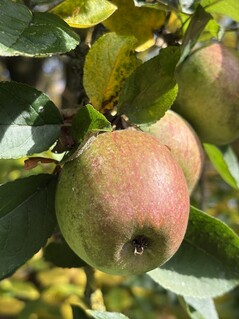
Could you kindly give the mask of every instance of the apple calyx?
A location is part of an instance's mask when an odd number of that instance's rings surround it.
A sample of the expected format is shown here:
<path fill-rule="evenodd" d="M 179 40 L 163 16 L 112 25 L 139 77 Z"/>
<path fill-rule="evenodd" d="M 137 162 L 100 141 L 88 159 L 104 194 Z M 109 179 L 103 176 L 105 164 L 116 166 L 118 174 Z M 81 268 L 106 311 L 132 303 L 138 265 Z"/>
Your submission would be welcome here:
<path fill-rule="evenodd" d="M 134 249 L 134 254 L 135 256 L 142 255 L 144 253 L 144 249 L 148 247 L 148 239 L 146 237 L 142 236 L 137 236 L 132 242 Z"/>

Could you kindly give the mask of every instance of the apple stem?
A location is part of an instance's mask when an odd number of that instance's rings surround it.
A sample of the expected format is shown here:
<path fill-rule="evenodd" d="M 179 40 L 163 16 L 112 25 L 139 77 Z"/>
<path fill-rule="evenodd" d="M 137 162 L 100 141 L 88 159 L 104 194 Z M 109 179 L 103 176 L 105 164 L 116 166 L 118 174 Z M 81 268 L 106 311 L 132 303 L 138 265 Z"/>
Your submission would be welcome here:
<path fill-rule="evenodd" d="M 87 266 L 84 267 L 84 269 L 86 277 L 86 284 L 84 293 L 85 297 L 85 300 L 87 304 L 90 309 L 92 308 L 92 303 L 91 296 L 95 290 L 96 289 L 95 284 L 95 279 L 94 277 L 95 271 L 92 267 L 87 265 Z"/>

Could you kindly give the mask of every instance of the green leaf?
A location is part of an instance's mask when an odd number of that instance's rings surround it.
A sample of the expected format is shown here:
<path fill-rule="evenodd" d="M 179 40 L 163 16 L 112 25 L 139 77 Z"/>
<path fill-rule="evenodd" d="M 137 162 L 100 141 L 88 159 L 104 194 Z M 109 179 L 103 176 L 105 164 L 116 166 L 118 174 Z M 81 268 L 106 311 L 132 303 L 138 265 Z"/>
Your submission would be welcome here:
<path fill-rule="evenodd" d="M 213 19 L 211 19 L 207 24 L 205 27 L 198 40 L 198 42 L 201 42 L 209 40 L 210 41 L 213 39 L 211 38 L 219 40 L 221 39 L 221 28 L 219 24 Z"/>
<path fill-rule="evenodd" d="M 0 5 L 0 55 L 5 56 L 15 56 L 19 55 L 26 56 L 49 56 L 53 54 L 65 53 L 75 48 L 79 42 L 79 37 L 65 22 L 55 15 L 48 13 L 37 12 L 33 13 L 24 5 L 7 0 L 1 0 Z"/>
<path fill-rule="evenodd" d="M 86 312 L 86 310 L 78 306 L 74 305 L 71 306 L 73 315 L 73 319 L 92 319 L 93 317 L 89 314 Z"/>
<path fill-rule="evenodd" d="M 189 222 L 185 238 L 177 253 L 163 266 L 148 273 L 153 279 L 165 288 L 170 290 L 176 293 L 187 297 L 204 298 L 212 298 L 220 295 L 232 289 L 239 284 L 239 238 L 227 225 L 220 221 L 195 208 L 191 207 Z"/>
<path fill-rule="evenodd" d="M 219 146 L 204 143 L 204 148 L 210 160 L 217 171 L 224 180 L 226 182 L 232 187 L 235 189 L 239 189 L 239 164 L 237 158 L 232 149 L 229 145 Z"/>
<path fill-rule="evenodd" d="M 61 241 L 63 242 L 53 242 L 46 246 L 44 250 L 44 259 L 49 262 L 53 263 L 55 266 L 64 268 L 81 267 L 82 267 L 86 265 L 86 263 L 82 260 L 73 252 L 65 241 Z"/>
<path fill-rule="evenodd" d="M 200 35 L 207 25 L 212 18 L 212 16 L 207 12 L 204 9 L 201 5 L 198 5 L 198 6 L 190 21 L 189 25 L 184 36 L 182 46 L 182 52 L 180 62 L 182 62 L 189 54 L 191 50 L 197 41 Z"/>
<path fill-rule="evenodd" d="M 95 319 L 130 319 L 124 315 L 120 313 L 110 312 L 99 311 L 91 310 L 86 311 Z"/>
<path fill-rule="evenodd" d="M 181 53 L 180 47 L 168 47 L 165 49 L 161 49 L 159 55 L 144 63 L 133 72 L 131 76 L 127 78 L 120 94 L 118 109 L 118 112 L 126 114 L 129 119 L 132 123 L 139 124 L 154 122 L 160 119 L 171 106 L 173 103 L 176 97 L 178 89 L 174 75 L 175 68 Z"/>
<path fill-rule="evenodd" d="M 46 95 L 39 91 L 24 84 L 12 82 L 0 82 L 0 158 L 16 158 L 41 152 L 47 150 L 55 142 L 59 135 L 62 121 L 61 115 L 55 105 L 49 99 Z"/>
<path fill-rule="evenodd" d="M 24 263 L 43 247 L 48 239 L 51 235 L 56 225 L 54 203 L 56 180 L 54 175 L 37 175 L 7 183 L 0 186 L 0 271 L 0 279 L 4 278 L 10 275 L 20 266 Z"/>
<path fill-rule="evenodd" d="M 128 77 L 132 72 L 140 63 L 133 52 L 133 48 L 136 40 L 132 37 L 120 36 L 115 33 L 108 33 L 99 38 L 94 44 L 87 55 L 84 68 L 84 76 L 83 81 L 86 92 L 89 97 L 92 104 L 99 111 L 110 110 L 117 104 L 119 92 L 126 77 Z"/>
<path fill-rule="evenodd" d="M 117 8 L 118 7 L 108 1 L 104 0 L 66 0 L 54 8 L 52 12 L 58 15 L 62 18 L 71 26 L 77 28 L 87 28 L 95 25 L 100 23 L 112 15 Z"/>
<path fill-rule="evenodd" d="M 180 302 L 190 317 L 190 318 L 195 319 L 219 319 L 213 300 L 209 298 L 204 298 L 200 299 L 191 297 L 180 297 Z"/>
<path fill-rule="evenodd" d="M 232 18 L 233 20 L 238 21 L 239 21 L 239 1 L 237 0 L 202 0 L 201 3 L 202 6 L 204 6 L 206 11 L 212 13 L 221 14 Z"/>
<path fill-rule="evenodd" d="M 111 124 L 105 117 L 105 116 L 96 110 L 90 105 L 88 104 L 79 110 L 75 116 L 72 122 L 72 126 L 71 131 L 72 135 L 76 141 L 80 143 L 84 138 L 87 134 L 94 132 L 107 131 L 111 131 L 112 129 Z"/>

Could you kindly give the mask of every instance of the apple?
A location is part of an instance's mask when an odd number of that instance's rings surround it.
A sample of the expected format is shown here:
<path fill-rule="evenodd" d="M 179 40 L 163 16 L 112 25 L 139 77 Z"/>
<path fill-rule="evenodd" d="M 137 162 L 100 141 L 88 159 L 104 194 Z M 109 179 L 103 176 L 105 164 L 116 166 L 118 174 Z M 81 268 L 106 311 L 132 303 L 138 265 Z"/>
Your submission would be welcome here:
<path fill-rule="evenodd" d="M 178 96 L 175 103 L 174 110 L 183 116 L 194 128 L 203 142 L 219 145 L 228 144 L 235 140 L 239 137 L 239 53 L 235 50 L 224 46 L 218 43 L 214 43 L 206 47 L 197 50 L 188 57 L 178 68 L 176 75 L 179 87 Z"/>
<path fill-rule="evenodd" d="M 165 263 L 178 249 L 184 237 L 187 226 L 189 211 L 189 197 L 186 180 L 181 168 L 167 147 L 159 142 L 159 140 L 149 134 L 133 130 L 124 130 L 104 133 L 90 139 L 80 150 L 76 158 L 66 163 L 61 171 L 56 193 L 56 213 L 59 226 L 65 239 L 74 252 L 82 259 L 93 267 L 106 273 L 117 275 L 132 275 L 147 272 Z"/>
<path fill-rule="evenodd" d="M 147 132 L 159 139 L 161 143 L 167 145 L 171 151 L 173 156 L 177 160 L 183 171 L 187 181 L 189 191 L 191 194 L 200 177 L 202 170 L 204 158 L 204 155 L 201 143 L 196 133 L 190 124 L 179 115 L 169 109 L 165 114 L 160 120 L 155 123 L 148 126 L 141 126 L 141 129 L 145 132 Z"/>

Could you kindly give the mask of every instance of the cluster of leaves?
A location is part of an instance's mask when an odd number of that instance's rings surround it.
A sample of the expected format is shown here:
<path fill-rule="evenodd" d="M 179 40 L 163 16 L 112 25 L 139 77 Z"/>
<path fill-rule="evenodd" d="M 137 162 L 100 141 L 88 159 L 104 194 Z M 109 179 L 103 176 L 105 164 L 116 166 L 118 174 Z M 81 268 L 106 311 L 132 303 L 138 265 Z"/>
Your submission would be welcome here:
<path fill-rule="evenodd" d="M 177 95 L 178 87 L 174 74 L 176 66 L 186 58 L 197 41 L 209 41 L 222 36 L 223 30 L 217 19 L 218 15 L 225 15 L 238 22 L 239 18 L 239 5 L 237 0 L 165 1 L 113 0 L 61 1 L 58 5 L 51 7 L 48 0 L 17 1 L 1 0 L 0 5 L 0 56 L 50 57 L 72 51 L 80 44 L 80 38 L 76 29 L 91 28 L 102 23 L 108 31 L 95 41 L 85 59 L 83 85 L 91 103 L 80 108 L 71 122 L 70 134 L 73 141 L 69 148 L 66 144 L 63 159 L 51 174 L 40 174 L 4 184 L 0 188 L 0 279 L 8 277 L 45 245 L 48 239 L 57 227 L 54 212 L 54 198 L 58 168 L 91 133 L 113 130 L 109 115 L 116 113 L 118 119 L 123 114 L 127 116 L 128 122 L 134 125 L 145 125 L 159 120 L 172 105 Z M 184 241 L 176 255 L 162 267 L 151 271 L 148 275 L 159 284 L 181 296 L 183 305 L 190 316 L 194 318 L 200 314 L 202 318 L 217 318 L 212 298 L 225 293 L 239 284 L 239 238 L 226 224 L 191 206 L 188 229 Z M 38 163 L 57 162 L 51 158 L 46 158 L 34 155 L 50 149 L 56 142 L 55 152 L 63 130 L 68 124 L 56 106 L 44 93 L 22 83 L 10 82 L 0 82 L 0 157 L 4 160 L 32 156 L 27 163 L 32 167 Z M 205 150 L 214 166 L 225 181 L 233 188 L 239 189 L 239 166 L 235 155 L 230 146 L 219 147 L 205 143 Z M 83 266 L 67 247 L 48 245 L 45 251 L 45 257 L 60 267 Z M 155 33 L 163 40 L 165 48 L 160 49 L 154 57 L 146 61 L 137 57 L 153 47 Z M 125 318 L 124 315 L 89 311 L 83 316 L 95 318 Z M 74 318 L 83 318 L 82 310 L 73 308 Z M 67 260 L 62 260 L 60 256 L 68 256 Z"/>

